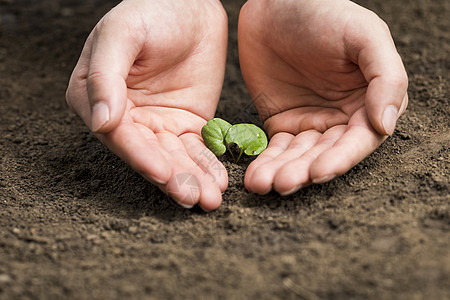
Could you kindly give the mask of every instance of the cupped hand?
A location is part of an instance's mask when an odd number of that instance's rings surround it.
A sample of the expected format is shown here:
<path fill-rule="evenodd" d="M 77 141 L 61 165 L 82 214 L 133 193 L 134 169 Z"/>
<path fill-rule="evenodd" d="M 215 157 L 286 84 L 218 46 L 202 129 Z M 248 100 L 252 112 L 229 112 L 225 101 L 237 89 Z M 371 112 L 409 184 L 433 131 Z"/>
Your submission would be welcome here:
<path fill-rule="evenodd" d="M 226 169 L 204 145 L 200 134 L 202 126 L 214 115 L 222 86 L 226 59 L 227 27 L 226 15 L 219 1 L 213 0 L 160 1 L 138 0 L 126 0 L 110 11 L 96 26 L 88 38 L 70 80 L 66 96 L 69 105 L 105 145 L 146 178 L 168 194 L 183 207 L 191 207 L 197 203 L 205 210 L 212 210 L 221 205 L 221 195 L 228 183 Z"/>
<path fill-rule="evenodd" d="M 273 189 L 284 196 L 312 183 L 322 183 L 344 173 L 375 150 L 394 130 L 397 119 L 404 111 L 407 105 L 407 76 L 386 24 L 372 12 L 346 0 L 290 1 L 249 0 L 241 10 L 238 37 L 241 68 L 245 81 L 271 140 L 267 149 L 249 165 L 245 178 L 245 186 L 249 191 L 264 194 Z"/>

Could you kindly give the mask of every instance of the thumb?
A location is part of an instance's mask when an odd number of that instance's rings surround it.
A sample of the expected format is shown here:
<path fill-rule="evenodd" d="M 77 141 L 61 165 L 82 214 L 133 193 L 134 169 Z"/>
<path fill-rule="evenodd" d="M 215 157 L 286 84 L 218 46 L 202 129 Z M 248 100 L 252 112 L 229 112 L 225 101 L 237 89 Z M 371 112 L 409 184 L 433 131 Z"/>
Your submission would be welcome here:
<path fill-rule="evenodd" d="M 92 40 L 91 53 L 87 75 L 86 83 L 89 102 L 91 109 L 91 122 L 90 127 L 93 132 L 100 133 L 105 133 L 110 131 L 118 125 L 122 118 L 126 107 L 127 97 L 127 90 L 126 79 L 130 69 L 135 59 L 139 52 L 137 46 L 141 44 L 133 40 L 133 35 L 131 35 L 122 22 L 115 22 L 112 18 L 107 15 L 97 25 L 92 34 Z"/>
<path fill-rule="evenodd" d="M 399 56 L 388 58 L 385 56 L 378 59 L 376 54 L 371 58 L 378 61 L 373 61 L 373 69 L 377 68 L 376 75 L 367 75 L 369 84 L 366 93 L 366 99 L 365 101 L 369 120 L 371 124 L 377 132 L 383 135 L 392 135 L 394 131 L 398 117 L 403 113 L 406 108 L 408 100 L 407 91 L 408 80 Z"/>
<path fill-rule="evenodd" d="M 380 134 L 385 135 L 392 135 L 394 131 L 397 119 L 403 113 L 406 108 L 408 100 L 407 94 L 408 78 L 400 56 L 396 49 L 387 25 L 380 19 L 376 16 L 377 20 L 372 23 L 379 26 L 373 26 L 367 30 L 366 35 L 370 38 L 361 38 L 356 44 L 358 49 L 357 62 L 368 83 L 368 87 L 366 93 L 365 103 L 369 120 L 374 129 Z"/>

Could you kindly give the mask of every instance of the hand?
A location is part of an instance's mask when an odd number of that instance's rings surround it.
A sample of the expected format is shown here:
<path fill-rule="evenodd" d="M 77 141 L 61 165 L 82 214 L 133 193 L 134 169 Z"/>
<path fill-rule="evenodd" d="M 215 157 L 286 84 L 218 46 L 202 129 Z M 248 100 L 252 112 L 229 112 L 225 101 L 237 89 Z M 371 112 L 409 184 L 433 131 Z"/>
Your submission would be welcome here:
<path fill-rule="evenodd" d="M 245 178 L 245 185 L 249 191 L 264 194 L 273 189 L 283 195 L 290 194 L 311 183 L 322 183 L 344 173 L 371 153 L 394 131 L 397 118 L 403 113 L 407 105 L 407 76 L 386 24 L 375 14 L 349 1 L 322 0 L 312 1 L 305 0 L 289 1 L 249 0 L 241 10 L 238 35 L 241 69 L 248 88 L 271 140 L 268 147 L 248 168 Z"/>
<path fill-rule="evenodd" d="M 222 193 L 228 185 L 226 169 L 204 145 L 200 134 L 202 126 L 213 117 L 221 91 L 225 67 L 227 36 L 227 24 L 226 15 L 219 1 L 213 0 L 157 1 L 145 0 L 128 0 L 122 2 L 107 14 L 97 25 L 88 38 L 70 80 L 66 96 L 68 104 L 105 145 L 146 178 L 168 194 L 183 207 L 191 207 L 197 203 L 207 211 L 220 207 Z"/>

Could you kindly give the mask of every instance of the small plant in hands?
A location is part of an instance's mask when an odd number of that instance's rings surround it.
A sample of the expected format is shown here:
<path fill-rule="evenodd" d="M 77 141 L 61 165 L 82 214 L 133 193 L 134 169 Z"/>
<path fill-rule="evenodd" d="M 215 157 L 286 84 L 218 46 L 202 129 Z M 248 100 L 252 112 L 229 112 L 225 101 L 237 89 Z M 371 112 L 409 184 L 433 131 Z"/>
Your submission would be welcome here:
<path fill-rule="evenodd" d="M 238 124 L 232 125 L 223 119 L 217 118 L 213 118 L 204 125 L 201 131 L 202 136 L 206 146 L 217 156 L 223 155 L 228 149 L 236 164 L 244 153 L 249 156 L 258 155 L 266 148 L 268 143 L 266 135 L 262 129 L 255 125 L 251 124 Z M 237 158 L 235 155 L 236 152 Z"/>

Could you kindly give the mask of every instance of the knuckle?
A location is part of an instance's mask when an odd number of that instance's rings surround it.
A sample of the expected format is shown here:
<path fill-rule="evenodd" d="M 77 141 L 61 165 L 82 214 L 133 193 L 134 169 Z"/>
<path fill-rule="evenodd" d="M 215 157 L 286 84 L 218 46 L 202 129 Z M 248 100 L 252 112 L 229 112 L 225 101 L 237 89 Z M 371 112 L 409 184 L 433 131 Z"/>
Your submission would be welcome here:
<path fill-rule="evenodd" d="M 402 90 L 406 90 L 408 86 L 408 78 L 406 74 L 406 72 L 400 72 L 400 73 L 393 75 L 390 79 L 390 83 L 396 88 Z"/>
<path fill-rule="evenodd" d="M 96 70 L 93 70 L 89 72 L 87 76 L 87 81 L 88 85 L 89 85 L 95 86 L 100 84 L 105 80 L 105 76 L 107 76 L 100 71 Z M 91 69 L 97 69 L 95 67 Z"/>

